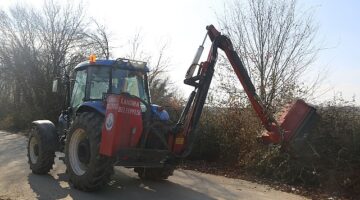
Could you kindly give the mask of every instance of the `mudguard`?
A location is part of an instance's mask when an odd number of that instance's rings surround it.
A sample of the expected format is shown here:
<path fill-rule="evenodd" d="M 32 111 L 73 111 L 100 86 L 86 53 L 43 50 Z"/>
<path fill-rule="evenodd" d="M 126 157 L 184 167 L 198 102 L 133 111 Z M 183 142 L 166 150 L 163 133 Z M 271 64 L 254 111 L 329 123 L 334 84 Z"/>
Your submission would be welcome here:
<path fill-rule="evenodd" d="M 78 113 L 90 111 L 95 111 L 99 113 L 104 116 L 105 114 L 105 107 L 102 101 L 91 101 L 87 102 L 84 102 L 76 111 L 76 113 Z"/>
<path fill-rule="evenodd" d="M 47 120 L 35 120 L 37 121 L 33 121 L 32 124 L 37 127 L 41 136 L 48 144 L 43 146 L 48 150 L 55 151 L 57 151 L 59 148 L 59 142 L 56 131 L 56 127 L 55 126 L 51 121 Z"/>

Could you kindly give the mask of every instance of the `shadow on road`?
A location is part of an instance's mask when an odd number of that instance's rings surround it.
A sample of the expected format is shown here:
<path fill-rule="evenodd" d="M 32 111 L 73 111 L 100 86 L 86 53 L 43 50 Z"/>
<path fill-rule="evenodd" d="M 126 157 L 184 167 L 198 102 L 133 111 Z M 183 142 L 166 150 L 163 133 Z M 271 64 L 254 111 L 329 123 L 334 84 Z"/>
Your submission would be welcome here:
<path fill-rule="evenodd" d="M 204 194 L 193 190 L 170 181 L 155 182 L 149 181 L 144 181 L 124 173 L 118 169 L 116 172 L 110 183 L 100 191 L 88 193 L 73 189 L 67 182 L 68 179 L 65 173 L 58 174 L 58 179 L 50 175 L 42 175 L 28 174 L 28 182 L 31 188 L 36 194 L 38 199 L 57 199 L 61 198 L 84 199 L 88 200 L 95 199 L 150 199 L 148 200 L 157 199 L 170 199 L 174 200 L 179 199 L 194 199 L 192 200 L 214 199 Z"/>

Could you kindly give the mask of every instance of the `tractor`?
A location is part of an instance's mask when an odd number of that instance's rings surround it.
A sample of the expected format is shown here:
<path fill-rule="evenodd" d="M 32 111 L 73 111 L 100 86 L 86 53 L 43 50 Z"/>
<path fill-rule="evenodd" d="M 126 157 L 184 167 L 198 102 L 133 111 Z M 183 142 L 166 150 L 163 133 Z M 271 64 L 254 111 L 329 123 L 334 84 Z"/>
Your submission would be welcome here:
<path fill-rule="evenodd" d="M 260 137 L 260 141 L 266 144 L 279 144 L 285 152 L 294 152 L 296 147 L 303 146 L 309 135 L 309 130 L 316 116 L 316 109 L 301 100 L 297 100 L 284 113 L 280 121 L 276 121 L 270 112 L 266 110 L 257 94 L 244 65 L 232 46 L 230 39 L 216 30 L 211 24 L 207 29 L 205 39 L 198 49 L 194 59 L 186 74 L 184 83 L 194 87 L 180 116 L 176 123 L 171 122 L 168 112 L 160 106 L 152 104 L 149 91 L 148 76 L 149 68 L 145 62 L 126 59 L 106 60 L 97 60 L 93 54 L 89 60 L 78 64 L 74 69 L 74 79 L 72 85 L 68 75 L 65 81 L 67 92 L 67 103 L 66 108 L 60 115 L 56 126 L 50 120 L 39 120 L 32 122 L 32 128 L 29 134 L 28 147 L 28 157 L 30 168 L 34 174 L 47 174 L 53 167 L 56 151 L 64 152 L 65 156 L 61 158 L 65 163 L 69 180 L 75 188 L 85 191 L 94 191 L 108 183 L 113 172 L 114 166 L 122 166 L 133 169 L 141 179 L 161 180 L 166 179 L 170 176 L 181 159 L 185 158 L 191 153 L 197 133 L 196 129 L 203 109 L 216 64 L 218 48 L 224 51 L 252 105 L 266 130 Z M 212 43 L 206 62 L 198 63 L 204 48 L 204 42 L 208 36 Z M 53 91 L 56 92 L 60 82 L 56 79 L 53 83 Z"/>

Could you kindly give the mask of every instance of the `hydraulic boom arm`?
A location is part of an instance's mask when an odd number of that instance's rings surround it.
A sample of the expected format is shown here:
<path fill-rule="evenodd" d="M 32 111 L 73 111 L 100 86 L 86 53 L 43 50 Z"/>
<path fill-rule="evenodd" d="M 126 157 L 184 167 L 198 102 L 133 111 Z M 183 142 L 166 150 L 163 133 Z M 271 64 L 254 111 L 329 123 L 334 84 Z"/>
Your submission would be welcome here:
<path fill-rule="evenodd" d="M 194 131 L 198 124 L 205 102 L 214 72 L 214 70 L 218 54 L 217 50 L 220 49 L 224 51 L 243 87 L 252 105 L 266 130 L 272 133 L 271 138 L 264 139 L 266 143 L 280 143 L 281 139 L 281 130 L 279 126 L 272 116 L 267 113 L 257 94 L 254 86 L 251 81 L 249 76 L 237 53 L 234 50 L 230 39 L 217 31 L 213 25 L 207 26 L 207 36 L 209 36 L 212 43 L 208 56 L 206 61 L 201 63 L 198 67 L 197 75 L 193 76 L 197 64 L 203 49 L 203 45 L 200 46 L 195 58 L 186 75 L 184 83 L 195 87 L 194 91 L 191 93 L 186 106 L 183 111 L 175 129 L 177 133 L 177 138 L 174 145 L 174 151 L 178 153 L 182 152 L 184 147 L 181 141 L 183 141 L 187 147 L 185 152 L 183 152 L 183 156 L 189 154 L 192 148 Z M 204 41 L 205 43 L 206 35 Z"/>
<path fill-rule="evenodd" d="M 266 130 L 270 132 L 274 133 L 275 138 L 272 138 L 272 143 L 279 143 L 281 139 L 282 131 L 276 120 L 273 118 L 272 114 L 268 113 L 256 92 L 255 88 L 243 64 L 235 50 L 234 51 L 232 43 L 227 36 L 221 35 L 221 33 L 217 31 L 213 25 L 207 27 L 208 34 L 213 44 L 215 40 L 218 40 L 217 44 L 217 48 L 219 48 L 224 51 L 233 69 L 241 83 L 253 107 L 261 121 Z"/>
<path fill-rule="evenodd" d="M 289 141 L 293 135 L 297 134 L 301 128 L 305 127 L 303 119 L 308 118 L 307 113 L 315 110 L 300 100 L 296 104 L 288 113 L 281 125 L 273 118 L 272 114 L 268 113 L 256 92 L 255 88 L 241 60 L 233 47 L 231 40 L 226 36 L 217 31 L 213 25 L 206 26 L 207 32 L 212 44 L 206 61 L 197 66 L 201 54 L 203 50 L 203 43 L 199 48 L 197 53 L 186 75 L 184 83 L 195 87 L 194 91 L 191 93 L 187 103 L 175 128 L 175 137 L 173 147 L 174 152 L 183 156 L 187 156 L 191 151 L 193 143 L 193 133 L 197 127 L 213 76 L 218 54 L 217 50 L 220 49 L 224 51 L 229 61 L 252 105 L 263 125 L 268 132 L 262 135 L 261 140 L 267 144 L 271 143 L 276 144 L 282 143 L 284 140 Z M 197 73 L 194 75 L 195 68 L 198 68 Z M 283 130 L 286 129 L 286 134 Z"/>

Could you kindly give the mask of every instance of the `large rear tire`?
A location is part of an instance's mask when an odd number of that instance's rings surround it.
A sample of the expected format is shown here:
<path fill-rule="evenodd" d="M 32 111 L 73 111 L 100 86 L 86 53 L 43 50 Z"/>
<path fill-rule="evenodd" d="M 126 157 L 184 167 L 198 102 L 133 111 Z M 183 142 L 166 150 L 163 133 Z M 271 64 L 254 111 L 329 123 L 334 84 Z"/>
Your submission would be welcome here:
<path fill-rule="evenodd" d="M 50 150 L 53 149 L 47 145 L 50 145 L 54 143 L 52 141 L 48 141 L 49 137 L 46 137 L 46 133 L 39 131 L 39 130 L 36 126 L 31 129 L 29 136 L 29 139 L 27 147 L 27 151 L 28 161 L 30 168 L 34 174 L 46 174 L 51 170 L 54 163 L 55 154 L 55 150 Z"/>
<path fill-rule="evenodd" d="M 168 179 L 169 176 L 173 175 L 174 169 L 174 167 L 164 167 L 162 168 L 135 168 L 134 171 L 137 172 L 140 179 L 148 180 L 152 180 L 157 181 Z"/>
<path fill-rule="evenodd" d="M 104 117 L 99 114 L 94 112 L 83 112 L 75 120 L 70 129 L 69 135 L 67 137 L 65 148 L 65 152 L 67 171 L 70 181 L 76 189 L 87 191 L 94 191 L 99 189 L 103 186 L 108 183 L 113 172 L 112 158 L 100 155 L 99 151 L 101 139 L 101 131 Z"/>
<path fill-rule="evenodd" d="M 175 169 L 175 165 L 166 164 L 164 167 L 156 168 L 148 168 L 140 167 L 134 168 L 134 170 L 138 175 L 140 179 L 151 180 L 158 181 L 168 179 L 169 176 L 173 175 L 173 173 Z M 158 121 L 154 123 L 153 123 L 151 128 L 146 147 L 150 149 L 158 149 L 163 150 L 168 148 L 160 141 L 162 140 L 158 137 L 160 137 L 168 132 L 169 126 L 168 122 Z M 164 138 L 166 142 L 168 138 Z"/>

